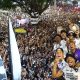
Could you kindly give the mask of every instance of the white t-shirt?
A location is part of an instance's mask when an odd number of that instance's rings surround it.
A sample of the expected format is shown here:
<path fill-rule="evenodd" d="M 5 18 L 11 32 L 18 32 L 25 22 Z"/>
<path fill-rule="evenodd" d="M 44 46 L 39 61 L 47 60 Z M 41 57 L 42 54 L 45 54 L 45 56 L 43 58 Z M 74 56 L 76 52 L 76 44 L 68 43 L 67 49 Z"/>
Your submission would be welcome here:
<path fill-rule="evenodd" d="M 80 38 L 76 38 L 74 39 L 76 47 L 76 48 L 80 49 Z"/>
<path fill-rule="evenodd" d="M 64 56 L 65 54 L 65 57 L 68 52 L 67 45 L 66 47 L 67 44 L 65 40 L 61 40 L 61 41 L 60 45 L 61 44 L 60 48 L 62 48 L 64 52 Z"/>
<path fill-rule="evenodd" d="M 68 80 L 80 80 L 80 69 L 79 67 L 77 71 L 76 71 L 72 68 L 68 67 L 70 66 L 65 66 L 67 67 L 63 67 L 65 68 L 62 70 L 64 74 L 65 79 Z"/>
<path fill-rule="evenodd" d="M 66 41 L 65 40 L 61 40 L 60 44 L 58 44 L 54 43 L 53 46 L 54 44 L 53 51 L 54 51 L 58 48 L 62 48 L 64 52 L 65 57 L 68 52 L 67 46 L 66 45 Z"/>

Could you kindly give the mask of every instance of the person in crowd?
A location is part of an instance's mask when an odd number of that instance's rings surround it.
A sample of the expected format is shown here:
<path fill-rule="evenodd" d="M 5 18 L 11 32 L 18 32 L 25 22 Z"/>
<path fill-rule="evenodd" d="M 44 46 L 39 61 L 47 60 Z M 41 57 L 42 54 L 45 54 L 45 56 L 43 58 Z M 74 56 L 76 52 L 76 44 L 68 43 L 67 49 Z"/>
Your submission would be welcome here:
<path fill-rule="evenodd" d="M 53 51 L 54 51 L 58 48 L 60 48 L 61 44 L 60 45 L 62 37 L 58 34 L 57 33 L 54 37 L 54 41 L 53 46 L 54 46 Z"/>
<path fill-rule="evenodd" d="M 61 30 L 60 34 L 63 40 L 67 40 L 67 34 L 66 30 Z"/>
<path fill-rule="evenodd" d="M 61 30 L 61 36 L 62 38 L 61 43 L 61 47 L 64 51 L 66 57 L 67 52 L 68 54 L 67 42 L 68 41 L 67 32 L 65 30 Z"/>
<path fill-rule="evenodd" d="M 61 70 L 64 65 L 66 65 L 65 61 L 64 60 L 64 53 L 62 48 L 58 48 L 56 51 L 55 56 L 55 58 L 52 64 L 51 63 L 52 67 L 52 76 L 53 80 L 65 80 L 63 76 L 63 74 L 64 74 L 62 70 Z"/>
<path fill-rule="evenodd" d="M 80 66 L 80 62 L 77 62 L 77 60 L 75 56 L 70 54 L 67 54 L 65 60 L 68 64 L 69 66 L 70 67 L 76 69 L 74 68 L 79 68 Z"/>
<path fill-rule="evenodd" d="M 69 41 L 73 41 L 75 36 L 75 35 L 73 31 L 69 31 L 68 34 L 68 39 Z"/>
<path fill-rule="evenodd" d="M 79 30 L 79 27 L 76 23 L 75 25 L 75 20 L 71 18 L 72 19 L 68 19 L 69 29 L 70 30 L 74 32 L 77 30 Z"/>
<path fill-rule="evenodd" d="M 74 41 L 74 32 L 73 31 L 69 31 L 68 33 L 67 42 L 67 46 L 69 52 L 69 45 L 71 41 Z"/>
<path fill-rule="evenodd" d="M 28 80 L 48 80 L 48 79 L 50 80 L 52 76 L 52 72 L 50 67 L 51 67 L 50 65 L 52 62 L 55 64 L 54 69 L 56 66 L 58 64 L 54 63 L 55 61 L 59 62 L 59 60 L 60 60 L 61 64 L 60 65 L 59 63 L 57 67 L 60 69 L 56 69 L 62 73 L 62 76 L 62 77 L 57 78 L 55 78 L 60 80 L 63 77 L 65 72 L 63 72 L 64 67 L 62 67 L 63 61 L 65 64 L 64 58 L 63 58 L 58 60 L 54 58 L 54 53 L 55 53 L 57 48 L 62 48 L 64 52 L 60 54 L 57 54 L 56 52 L 55 56 L 58 57 L 64 54 L 64 57 L 66 57 L 67 50 L 65 49 L 66 47 L 66 41 L 67 43 L 67 49 L 69 49 L 68 52 L 69 50 L 68 55 L 71 51 L 71 54 L 79 54 L 79 55 L 75 55 L 77 59 L 77 62 L 79 62 L 80 60 L 79 47 L 80 49 L 79 42 L 80 44 L 79 35 L 79 24 L 77 28 L 76 21 L 77 17 L 75 16 L 80 16 L 78 15 L 80 14 L 71 12 L 71 13 L 60 12 L 58 16 L 55 14 L 54 13 L 51 17 L 42 19 L 41 20 L 38 24 L 33 26 L 34 25 L 27 25 L 27 28 L 26 25 L 23 25 L 24 26 L 20 28 L 22 28 L 26 27 L 27 29 L 25 30 L 32 29 L 26 32 L 28 33 L 20 34 L 21 33 L 16 33 L 16 37 L 17 43 L 19 50 L 19 52 L 21 56 L 21 61 L 22 71 L 25 72 L 26 74 L 24 78 L 23 74 L 25 73 L 22 74 L 22 79 L 25 80 L 25 79 Z M 0 15 L 0 27 L 1 31 L 0 32 L 4 32 L 0 37 L 6 36 L 7 34 L 7 37 L 3 37 L 5 38 L 5 40 L 2 38 L 1 40 L 1 44 L 0 48 L 1 54 L 3 58 L 5 67 L 7 72 L 8 77 L 12 77 L 11 76 L 8 69 L 12 67 L 8 64 L 10 63 L 9 60 L 10 55 L 8 53 L 9 47 L 8 43 L 8 30 L 7 25 L 8 27 L 8 20 L 10 16 L 12 23 L 13 21 L 13 28 L 18 28 L 20 26 L 20 20 L 22 24 L 25 21 L 21 21 L 22 15 L 22 14 L 27 15 L 23 13 L 12 12 L 8 11 L 10 12 L 8 14 L 4 13 L 6 14 L 3 13 L 1 17 Z M 75 50 L 72 49 L 72 46 L 70 49 L 70 41 L 75 41 Z M 69 36 L 68 37 L 68 41 L 67 38 L 65 31 L 67 32 L 69 32 L 69 30 L 73 31 L 71 35 Z M 54 40 L 54 44 L 53 41 L 54 33 L 60 35 L 58 36 L 56 35 L 55 39 Z M 16 22 L 14 18 L 16 15 L 18 19 L 17 22 Z M 77 34 L 74 37 L 73 33 Z M 73 51 L 77 50 L 77 53 Z M 70 20 L 70 22 L 66 22 L 69 20 Z M 79 65 L 78 63 L 78 65 L 76 64 L 78 67 Z M 54 49 L 53 47 L 54 45 Z M 67 31 L 66 30 L 67 28 Z M 26 69 L 23 69 L 24 68 Z"/>
<path fill-rule="evenodd" d="M 79 76 L 80 72 L 80 62 L 77 62 L 77 60 L 75 56 L 70 54 L 66 55 L 65 61 L 69 64 L 68 65 L 67 67 L 64 67 L 67 69 L 63 70 L 65 77 L 66 80 L 72 80 L 70 79 L 79 80 L 80 78 Z"/>
<path fill-rule="evenodd" d="M 27 80 L 27 74 L 28 74 L 26 70 L 26 68 L 22 68 L 21 77 L 22 79 L 20 80 Z"/>
<path fill-rule="evenodd" d="M 78 62 L 80 62 L 80 49 L 77 49 L 74 41 L 71 41 L 69 44 L 69 53 L 67 54 L 71 54 L 75 56 Z"/>

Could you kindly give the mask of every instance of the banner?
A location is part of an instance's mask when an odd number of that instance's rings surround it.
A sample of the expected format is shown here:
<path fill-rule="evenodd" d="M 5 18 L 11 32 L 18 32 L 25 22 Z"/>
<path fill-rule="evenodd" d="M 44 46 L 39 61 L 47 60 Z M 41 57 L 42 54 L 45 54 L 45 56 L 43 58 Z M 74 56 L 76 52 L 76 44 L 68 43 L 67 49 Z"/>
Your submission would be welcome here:
<path fill-rule="evenodd" d="M 16 28 L 13 30 L 17 33 L 26 33 L 27 31 L 25 29 L 21 28 Z"/>
<path fill-rule="evenodd" d="M 21 80 L 21 65 L 20 56 L 17 44 L 14 32 L 12 26 L 11 20 L 9 18 L 9 34 L 10 42 L 11 56 L 12 66 L 12 70 L 13 80 Z"/>

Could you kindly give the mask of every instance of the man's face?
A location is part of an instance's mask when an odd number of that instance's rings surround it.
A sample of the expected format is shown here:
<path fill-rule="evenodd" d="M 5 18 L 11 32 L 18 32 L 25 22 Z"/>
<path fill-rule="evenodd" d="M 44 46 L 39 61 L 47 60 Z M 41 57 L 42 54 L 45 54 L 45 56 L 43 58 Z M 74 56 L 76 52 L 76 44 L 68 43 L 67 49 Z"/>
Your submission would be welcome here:
<path fill-rule="evenodd" d="M 27 73 L 26 69 L 24 68 L 22 68 L 22 70 L 21 75 L 25 77 Z"/>
<path fill-rule="evenodd" d="M 75 43 L 70 43 L 70 49 L 73 50 L 76 48 Z"/>
<path fill-rule="evenodd" d="M 67 60 L 67 62 L 70 67 L 74 67 L 75 65 L 75 59 L 71 57 L 68 57 Z"/>
<path fill-rule="evenodd" d="M 62 39 L 58 36 L 57 37 L 56 35 L 55 40 L 58 44 L 61 40 Z"/>
<path fill-rule="evenodd" d="M 62 34 L 61 32 L 61 36 L 64 40 L 66 37 L 66 33 L 64 31 Z"/>

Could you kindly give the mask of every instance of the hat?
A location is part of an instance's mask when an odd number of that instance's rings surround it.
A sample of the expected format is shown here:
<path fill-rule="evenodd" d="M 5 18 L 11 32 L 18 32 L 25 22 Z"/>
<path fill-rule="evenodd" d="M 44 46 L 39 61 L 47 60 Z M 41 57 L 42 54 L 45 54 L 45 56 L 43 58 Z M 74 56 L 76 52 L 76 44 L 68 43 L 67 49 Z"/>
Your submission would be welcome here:
<path fill-rule="evenodd" d="M 77 30 L 76 26 L 73 26 L 72 29 L 74 32 Z"/>
<path fill-rule="evenodd" d="M 74 33 L 71 29 L 68 33 Z"/>

